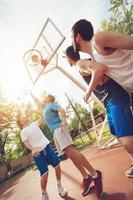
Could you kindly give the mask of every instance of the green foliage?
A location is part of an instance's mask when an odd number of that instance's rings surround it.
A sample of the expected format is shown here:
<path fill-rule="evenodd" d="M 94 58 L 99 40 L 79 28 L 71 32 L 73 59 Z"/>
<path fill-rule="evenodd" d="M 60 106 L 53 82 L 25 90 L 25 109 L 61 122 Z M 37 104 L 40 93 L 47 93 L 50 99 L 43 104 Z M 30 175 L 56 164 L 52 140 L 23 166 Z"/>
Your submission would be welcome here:
<path fill-rule="evenodd" d="M 46 137 L 51 141 L 53 141 L 53 133 L 51 133 L 51 132 L 45 123 L 42 123 L 41 127 L 40 127 Z"/>
<path fill-rule="evenodd" d="M 80 105 L 82 104 L 78 103 L 72 101 L 72 103 L 74 108 L 74 110 L 70 104 L 69 103 L 66 109 L 67 114 L 69 117 L 69 122 L 70 120 L 69 127 L 70 125 L 70 130 L 77 130 L 79 129 L 79 125 L 81 125 L 84 130 L 86 130 L 92 126 L 91 118 L 90 114 L 86 108 Z"/>
<path fill-rule="evenodd" d="M 123 0 L 110 0 L 111 9 L 110 7 L 109 11 L 109 15 L 108 19 L 104 20 L 102 23 L 102 30 L 115 32 L 123 34 L 129 35 L 133 34 L 133 2 L 130 1 L 129 0 L 127 5 L 123 3 Z"/>
<path fill-rule="evenodd" d="M 21 141 L 20 136 L 20 131 L 19 129 L 15 127 L 8 135 L 5 146 L 5 151 L 4 158 L 5 162 L 10 163 L 10 161 L 11 161 L 15 160 L 19 158 L 23 155 L 25 154 L 26 150 L 24 146 Z"/>
<path fill-rule="evenodd" d="M 106 114 L 106 113 L 104 109 L 103 109 L 101 105 L 96 102 L 94 102 L 94 106 L 93 111 L 94 116 L 96 116 L 100 113 L 103 114 L 104 118 Z"/>
<path fill-rule="evenodd" d="M 27 150 L 26 149 L 21 141 L 20 136 L 21 127 L 18 127 L 16 123 L 16 120 L 21 116 L 25 114 L 28 116 L 31 121 L 34 121 L 39 118 L 42 113 L 40 113 L 41 111 L 36 107 L 30 103 L 22 103 L 21 105 L 15 104 L 12 102 L 7 101 L 7 100 L 4 95 L 3 89 L 1 87 L 0 89 L 0 165 L 6 164 L 9 166 L 11 161 L 19 158 L 23 155 L 27 154 Z"/>
<path fill-rule="evenodd" d="M 95 133 L 94 132 L 91 136 L 91 141 L 88 137 L 87 134 L 86 134 L 82 136 L 82 141 L 80 137 L 78 137 L 74 139 L 74 143 L 77 149 L 81 149 L 80 150 L 86 147 L 93 145 L 96 141 L 97 137 Z"/>

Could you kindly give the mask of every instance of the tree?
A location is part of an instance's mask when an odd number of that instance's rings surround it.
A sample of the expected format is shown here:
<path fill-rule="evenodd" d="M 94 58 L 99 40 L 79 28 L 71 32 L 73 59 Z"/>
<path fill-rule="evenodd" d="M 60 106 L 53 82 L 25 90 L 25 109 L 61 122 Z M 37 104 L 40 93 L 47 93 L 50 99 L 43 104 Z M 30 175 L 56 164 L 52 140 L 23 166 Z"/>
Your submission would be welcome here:
<path fill-rule="evenodd" d="M 109 11 L 109 15 L 108 19 L 107 19 L 102 22 L 102 27 L 101 25 L 102 30 L 115 32 L 123 34 L 129 35 L 133 34 L 133 24 L 132 26 L 133 20 L 133 2 L 129 1 L 125 1 L 125 4 L 123 0 L 110 0 L 111 9 L 110 7 Z"/>
<path fill-rule="evenodd" d="M 105 118 L 106 113 L 102 106 L 96 102 L 94 102 L 93 111 L 94 119 L 97 115 L 102 114 Z"/>
<path fill-rule="evenodd" d="M 13 109 L 14 111 L 14 105 L 8 102 L 4 95 L 3 87 L 2 89 L 0 86 L 0 158 L 1 164 L 4 164 L 5 158 L 4 160 L 5 150 L 5 145 L 7 141 L 8 135 L 10 131 L 12 128 L 13 123 L 14 119 L 14 114 Z"/>
<path fill-rule="evenodd" d="M 71 131 L 72 130 L 77 130 L 79 129 L 79 125 L 80 123 L 83 128 L 85 130 L 90 129 L 88 128 L 92 127 L 91 116 L 87 109 L 83 107 L 82 107 L 80 103 L 74 102 L 73 101 L 69 99 L 69 103 L 66 109 L 66 112 L 69 118 L 70 123 L 69 123 Z"/>
<path fill-rule="evenodd" d="M 10 163 L 10 162 L 19 158 L 23 156 L 26 152 L 26 150 L 22 142 L 21 143 L 20 134 L 20 129 L 18 127 L 14 126 L 14 128 L 8 133 L 8 137 L 7 137 L 4 149 L 5 149 L 4 158 L 4 159 L 6 163 Z"/>

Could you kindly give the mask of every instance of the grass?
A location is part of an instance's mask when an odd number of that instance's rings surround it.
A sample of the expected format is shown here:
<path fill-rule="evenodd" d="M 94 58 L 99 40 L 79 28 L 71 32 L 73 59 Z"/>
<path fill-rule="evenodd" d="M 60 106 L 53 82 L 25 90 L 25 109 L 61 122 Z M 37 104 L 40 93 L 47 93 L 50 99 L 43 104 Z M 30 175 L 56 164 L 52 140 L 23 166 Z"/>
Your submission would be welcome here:
<path fill-rule="evenodd" d="M 91 135 L 91 139 L 89 138 L 87 134 L 83 135 L 81 135 L 75 138 L 74 141 L 75 145 L 77 149 L 81 149 L 85 148 L 89 146 L 91 146 L 97 142 L 98 135 L 96 133 L 91 131 L 90 134 L 88 131 L 88 135 L 89 134 Z M 112 137 L 111 133 L 110 133 L 108 125 L 106 125 L 104 129 L 104 132 L 102 136 L 102 144 L 103 144 L 110 140 Z M 100 133 L 100 127 L 98 130 L 98 134 Z"/>

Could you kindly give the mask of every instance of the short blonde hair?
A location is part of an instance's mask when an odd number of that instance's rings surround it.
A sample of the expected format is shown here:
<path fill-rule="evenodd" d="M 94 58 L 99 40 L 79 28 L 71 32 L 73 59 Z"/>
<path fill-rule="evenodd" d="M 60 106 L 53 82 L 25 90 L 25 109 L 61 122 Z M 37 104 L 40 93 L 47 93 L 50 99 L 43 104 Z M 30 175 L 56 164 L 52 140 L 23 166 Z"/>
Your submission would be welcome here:
<path fill-rule="evenodd" d="M 22 118 L 20 118 L 16 120 L 16 122 L 20 129 L 21 127 L 22 129 L 21 119 Z"/>
<path fill-rule="evenodd" d="M 49 102 L 54 102 L 55 101 L 55 97 L 53 95 L 49 94 L 48 94 L 44 96 L 44 102 L 48 99 L 51 101 Z"/>
<path fill-rule="evenodd" d="M 22 127 L 22 120 L 28 120 L 27 116 L 19 116 L 16 120 L 16 122 L 18 126 Z"/>

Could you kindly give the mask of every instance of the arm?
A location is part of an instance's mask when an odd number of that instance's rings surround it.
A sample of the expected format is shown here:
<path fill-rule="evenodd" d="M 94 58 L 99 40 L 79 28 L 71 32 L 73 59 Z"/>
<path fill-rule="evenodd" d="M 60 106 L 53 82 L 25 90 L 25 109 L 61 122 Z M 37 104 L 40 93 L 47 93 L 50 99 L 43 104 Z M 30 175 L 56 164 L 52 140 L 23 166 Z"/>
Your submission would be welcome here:
<path fill-rule="evenodd" d="M 61 127 L 64 128 L 67 126 L 66 113 L 64 109 L 60 107 L 56 110 L 60 113 L 62 122 L 61 125 Z"/>
<path fill-rule="evenodd" d="M 24 140 L 23 142 L 26 148 L 30 150 L 31 151 L 35 148 L 31 147 L 33 146 L 29 144 L 28 139 Z"/>
<path fill-rule="evenodd" d="M 37 98 L 31 93 L 33 92 L 30 92 L 30 94 L 32 97 L 35 103 L 41 107 L 43 107 L 43 103 Z"/>
<path fill-rule="evenodd" d="M 99 83 L 103 81 L 104 75 L 106 71 L 106 66 L 103 65 L 99 63 L 93 62 L 92 73 L 92 75 L 90 83 L 87 89 L 86 94 L 84 98 L 85 102 L 87 103 L 88 100 L 91 94 L 94 89 Z"/>
<path fill-rule="evenodd" d="M 87 104 L 87 102 L 92 92 L 97 85 L 102 83 L 103 84 L 105 79 L 104 77 L 105 71 L 106 73 L 107 67 L 105 65 L 98 63 L 94 61 L 86 60 L 88 59 L 82 59 L 84 60 L 79 60 L 77 63 L 77 65 L 79 65 L 82 72 L 85 73 L 89 74 L 91 73 L 92 75 L 90 83 L 85 96 L 84 99 Z"/>
<path fill-rule="evenodd" d="M 78 60 L 76 64 L 77 65 L 81 68 L 80 69 L 83 73 L 87 73 L 90 74 L 92 69 L 91 70 L 92 62 L 92 61 L 85 59 L 80 59 L 82 60 Z"/>
<path fill-rule="evenodd" d="M 40 151 L 40 149 L 38 148 L 33 148 L 33 147 L 28 141 L 28 139 L 24 140 L 23 142 L 26 148 L 30 150 L 31 151 L 33 156 L 38 156 Z"/>
<path fill-rule="evenodd" d="M 33 95 L 31 91 L 30 94 L 33 99 L 35 103 L 36 104 L 42 109 L 44 105 L 43 104 L 40 100 Z"/>
<path fill-rule="evenodd" d="M 103 49 L 103 50 L 114 49 L 114 50 L 117 49 L 122 49 L 133 50 L 133 36 L 124 35 L 111 32 L 106 32 L 102 31 L 104 32 L 100 32 L 96 34 L 95 35 L 94 39 L 96 47 L 98 50 Z"/>
<path fill-rule="evenodd" d="M 40 102 L 42 101 L 38 101 L 40 100 L 36 98 L 32 93 L 31 91 L 30 94 L 32 97 L 34 101 L 38 106 L 39 104 L 39 108 L 40 106 L 42 110 L 43 107 L 43 103 Z M 39 113 L 41 112 L 38 112 L 39 115 L 39 119 L 37 120 L 38 122 L 39 127 L 42 123 L 44 119 L 43 118 L 41 114 Z"/>

